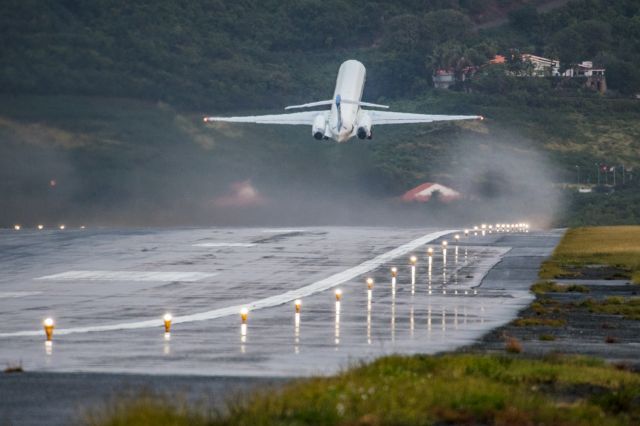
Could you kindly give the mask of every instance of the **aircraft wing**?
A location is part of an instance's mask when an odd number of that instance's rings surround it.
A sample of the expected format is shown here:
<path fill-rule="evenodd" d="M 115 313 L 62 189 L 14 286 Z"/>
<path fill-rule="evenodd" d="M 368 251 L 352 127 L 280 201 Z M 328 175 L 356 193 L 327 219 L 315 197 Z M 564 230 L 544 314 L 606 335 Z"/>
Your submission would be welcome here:
<path fill-rule="evenodd" d="M 246 123 L 269 124 L 303 125 L 313 125 L 314 119 L 319 115 L 327 115 L 330 111 L 306 111 L 304 112 L 300 112 L 284 114 L 235 117 L 205 117 L 204 119 L 205 123 L 214 122 L 225 122 Z"/>
<path fill-rule="evenodd" d="M 395 124 L 426 123 L 442 121 L 478 120 L 483 120 L 482 116 L 450 115 L 438 115 L 420 114 L 395 112 L 372 110 L 366 110 L 367 114 L 372 118 L 372 125 Z"/>

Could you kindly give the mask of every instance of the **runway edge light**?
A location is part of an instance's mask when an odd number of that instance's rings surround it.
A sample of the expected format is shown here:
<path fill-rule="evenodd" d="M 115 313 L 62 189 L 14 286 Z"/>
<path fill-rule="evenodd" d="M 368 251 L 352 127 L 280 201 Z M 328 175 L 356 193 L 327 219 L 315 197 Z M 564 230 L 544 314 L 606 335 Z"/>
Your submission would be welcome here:
<path fill-rule="evenodd" d="M 337 302 L 341 301 L 342 295 L 342 290 L 340 289 L 336 289 L 335 292 L 335 298 Z"/>
<path fill-rule="evenodd" d="M 302 304 L 302 301 L 300 299 L 296 299 L 294 303 L 295 307 L 295 311 L 296 313 L 300 313 Z"/>
<path fill-rule="evenodd" d="M 392 278 L 396 278 L 397 277 L 397 273 L 398 273 L 397 267 L 392 267 L 391 270 L 391 274 Z"/>
<path fill-rule="evenodd" d="M 247 322 L 249 310 L 245 307 L 243 307 L 240 311 L 241 319 L 243 324 L 245 324 Z"/>
<path fill-rule="evenodd" d="M 52 341 L 53 335 L 53 331 L 55 326 L 54 321 L 51 317 L 44 319 L 43 324 L 46 336 L 46 340 L 48 341 Z"/>
<path fill-rule="evenodd" d="M 164 326 L 165 330 L 165 333 L 170 333 L 171 326 L 172 320 L 172 316 L 170 313 L 166 313 L 163 317 Z"/>
<path fill-rule="evenodd" d="M 370 277 L 366 279 L 367 288 L 370 290 L 373 289 L 374 284 L 374 280 Z"/>

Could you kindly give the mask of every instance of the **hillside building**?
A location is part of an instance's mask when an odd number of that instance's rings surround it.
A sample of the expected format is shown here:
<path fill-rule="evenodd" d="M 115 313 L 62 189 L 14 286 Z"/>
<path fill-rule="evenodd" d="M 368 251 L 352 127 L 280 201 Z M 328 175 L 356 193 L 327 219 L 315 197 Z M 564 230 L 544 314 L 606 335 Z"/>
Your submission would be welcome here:
<path fill-rule="evenodd" d="M 537 77 L 554 77 L 560 75 L 560 61 L 552 59 L 542 57 L 530 54 L 522 54 L 522 61 L 530 63 L 532 66 L 532 76 Z"/>
<path fill-rule="evenodd" d="M 427 182 L 429 183 L 424 183 L 406 192 L 402 197 L 402 201 L 407 202 L 428 202 L 437 192 L 439 201 L 446 203 L 460 199 L 463 196 L 458 192 L 451 188 L 441 184 Z"/>
<path fill-rule="evenodd" d="M 607 89 L 605 73 L 606 68 L 594 66 L 593 61 L 584 61 L 579 64 L 573 65 L 562 74 L 564 77 L 575 78 L 584 78 L 586 87 L 599 91 L 601 93 L 605 93 Z"/>

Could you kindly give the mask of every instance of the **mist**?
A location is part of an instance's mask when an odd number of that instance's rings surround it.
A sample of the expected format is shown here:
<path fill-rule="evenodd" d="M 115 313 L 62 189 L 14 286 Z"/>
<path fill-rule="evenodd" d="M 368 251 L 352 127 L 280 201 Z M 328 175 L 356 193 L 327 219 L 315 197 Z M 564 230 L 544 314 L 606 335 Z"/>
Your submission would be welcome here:
<path fill-rule="evenodd" d="M 561 209 L 560 198 L 552 185 L 555 178 L 553 169 L 543 155 L 532 148 L 535 144 L 516 135 L 496 135 L 491 132 L 445 127 L 438 139 L 431 141 L 429 132 L 424 134 L 424 145 L 416 144 L 414 156 L 424 159 L 424 171 L 409 184 L 398 184 L 397 178 L 386 174 L 380 158 L 382 148 L 393 153 L 403 141 L 403 134 L 389 128 L 379 131 L 372 142 L 353 139 L 346 144 L 312 141 L 306 129 L 271 129 L 258 126 L 215 129 L 202 128 L 162 106 L 159 110 L 178 123 L 178 128 L 151 130 L 152 122 L 142 129 L 134 128 L 138 135 L 134 142 L 105 141 L 84 136 L 74 146 L 66 133 L 62 144 L 51 135 L 61 135 L 60 130 L 33 133 L 15 132 L 9 142 L 2 145 L 0 194 L 2 201 L 0 218 L 4 227 L 19 223 L 27 227 L 43 222 L 46 226 L 69 225 L 134 227 L 147 226 L 312 226 L 316 225 L 419 226 L 463 226 L 479 223 L 529 221 L 539 226 L 550 226 Z M 404 192 L 423 182 L 437 182 L 453 188 L 463 195 L 460 200 L 445 204 L 435 199 L 425 203 L 403 203 L 400 198 Z M 409 168 L 423 169 L 422 163 L 406 165 L 407 174 L 415 173 Z M 417 134 L 408 134 L 413 141 Z M 105 121 L 105 128 L 113 125 Z"/>

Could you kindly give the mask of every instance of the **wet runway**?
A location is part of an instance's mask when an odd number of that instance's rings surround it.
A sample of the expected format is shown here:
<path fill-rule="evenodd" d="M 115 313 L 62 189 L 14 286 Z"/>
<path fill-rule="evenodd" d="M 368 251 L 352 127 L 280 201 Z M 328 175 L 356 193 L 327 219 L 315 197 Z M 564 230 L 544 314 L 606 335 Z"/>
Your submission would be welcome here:
<path fill-rule="evenodd" d="M 433 353 L 466 345 L 487 331 L 510 320 L 531 298 L 528 291 L 542 259 L 551 253 L 561 235 L 561 231 L 500 234 L 463 238 L 456 250 L 451 233 L 456 230 L 335 227 L 297 229 L 225 228 L 155 230 L 0 230 L 0 362 L 6 364 L 21 362 L 26 371 L 130 373 L 284 377 L 332 373 L 357 361 L 393 353 Z M 52 347 L 45 347 L 42 320 L 50 316 L 57 322 Z M 170 338 L 165 337 L 161 317 L 167 311 L 174 315 Z M 409 257 L 417 256 L 416 279 L 412 286 Z M 247 325 L 242 327 L 239 312 L 244 305 L 250 309 Z M 429 275 L 426 248 L 434 247 L 433 264 Z M 392 265 L 399 269 L 394 292 L 390 272 Z M 302 299 L 301 314 L 296 317 L 293 300 Z M 449 240 L 445 266 L 441 245 L 443 239 Z M 334 293 L 337 287 L 344 293 L 338 307 Z M 369 294 L 365 280 L 370 275 L 375 282 Z"/>

